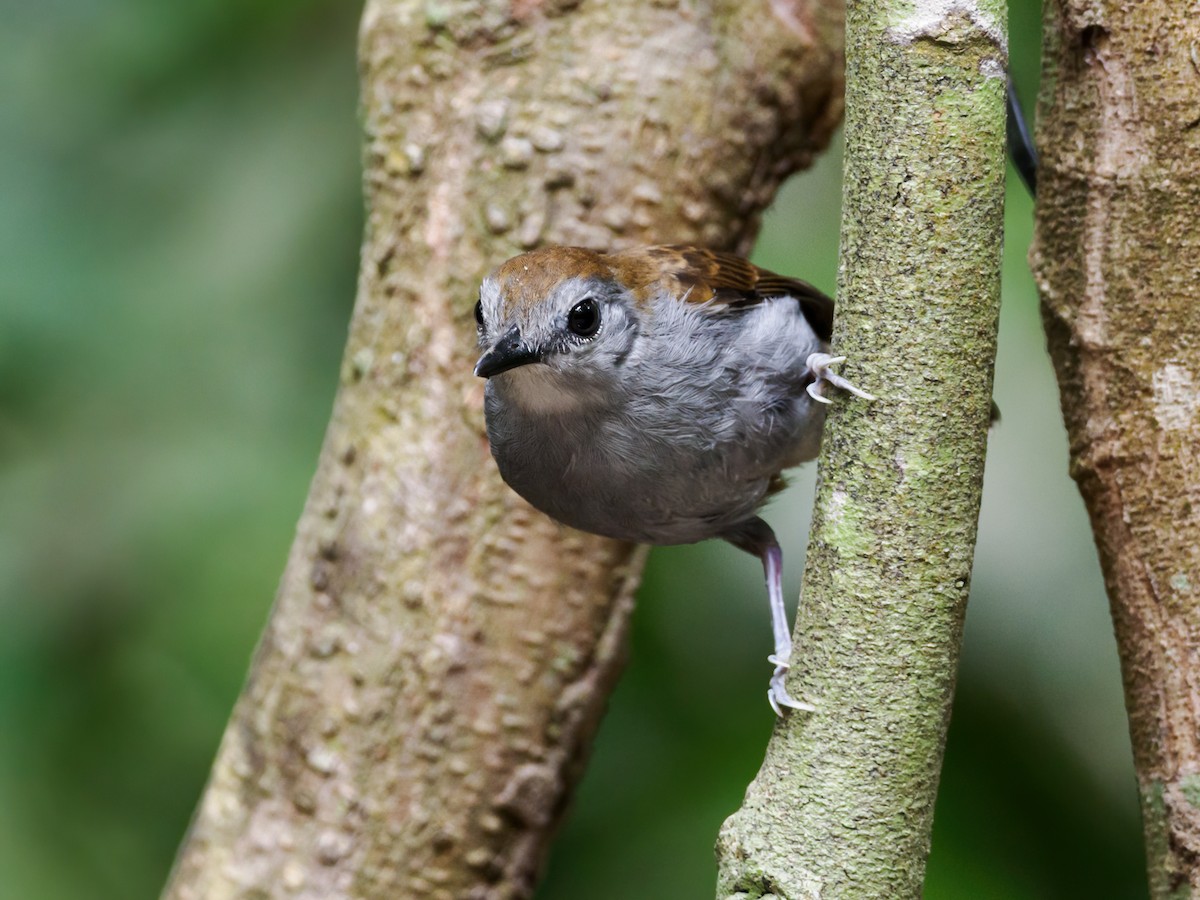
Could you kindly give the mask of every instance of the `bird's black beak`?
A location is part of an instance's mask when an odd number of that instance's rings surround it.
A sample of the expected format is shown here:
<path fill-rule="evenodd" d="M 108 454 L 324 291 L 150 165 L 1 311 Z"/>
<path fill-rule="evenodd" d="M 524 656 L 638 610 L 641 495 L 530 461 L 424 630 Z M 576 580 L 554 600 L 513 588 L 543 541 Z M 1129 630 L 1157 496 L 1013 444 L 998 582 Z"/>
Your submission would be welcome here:
<path fill-rule="evenodd" d="M 474 374 L 479 377 L 488 378 L 517 367 L 539 361 L 540 355 L 525 344 L 522 340 L 518 329 L 514 326 L 490 349 L 481 356 L 474 369 Z"/>

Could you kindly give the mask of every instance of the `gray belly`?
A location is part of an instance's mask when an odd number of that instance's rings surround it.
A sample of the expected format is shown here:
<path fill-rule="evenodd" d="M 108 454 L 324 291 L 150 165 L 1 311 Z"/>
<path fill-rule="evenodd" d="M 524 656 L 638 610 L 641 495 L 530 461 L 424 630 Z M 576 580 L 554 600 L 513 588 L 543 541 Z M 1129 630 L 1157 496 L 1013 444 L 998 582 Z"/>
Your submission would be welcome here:
<path fill-rule="evenodd" d="M 665 429 L 652 415 L 632 422 L 621 409 L 552 416 L 529 415 L 489 397 L 487 423 L 492 452 L 504 480 L 534 507 L 573 528 L 623 540 L 656 544 L 690 543 L 718 536 L 752 517 L 767 497 L 776 475 L 783 469 L 814 456 L 820 431 L 801 421 L 824 412 L 801 399 L 764 430 L 729 429 L 723 440 L 709 429 L 689 433 L 676 426 Z"/>

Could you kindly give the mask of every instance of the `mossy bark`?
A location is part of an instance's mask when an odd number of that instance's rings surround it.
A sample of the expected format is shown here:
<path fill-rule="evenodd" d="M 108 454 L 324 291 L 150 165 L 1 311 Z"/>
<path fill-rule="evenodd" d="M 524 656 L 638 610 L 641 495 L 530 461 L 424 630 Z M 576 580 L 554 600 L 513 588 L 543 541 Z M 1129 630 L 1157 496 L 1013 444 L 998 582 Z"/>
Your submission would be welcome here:
<path fill-rule="evenodd" d="M 921 893 L 939 772 L 950 711 L 974 550 L 988 425 L 998 312 L 1004 176 L 1005 8 L 1002 0 L 856 1 L 847 5 L 846 161 L 840 279 L 834 350 L 849 357 L 844 374 L 880 398 L 872 403 L 840 396 L 831 412 L 819 461 L 817 498 L 798 620 L 790 692 L 817 705 L 815 714 L 791 714 L 780 722 L 741 809 L 726 822 L 719 841 L 719 898 L 917 898 Z"/>
<path fill-rule="evenodd" d="M 1106 582 L 1119 648 L 1142 808 L 1152 897 L 1200 897 L 1200 15 L 1195 3 L 1052 0 L 1045 7 L 1045 53 L 1038 133 L 1042 164 L 1033 261 L 1071 445 L 1071 471 L 1087 504 Z"/>
<path fill-rule="evenodd" d="M 643 557 L 638 549 L 562 528 L 523 504 L 499 479 L 484 437 L 472 310 L 481 276 L 508 256 L 547 241 L 609 247 L 670 239 L 745 250 L 778 183 L 825 145 L 841 111 L 841 7 L 816 0 L 682 4 L 628 0 L 583 4 L 569 0 L 368 0 L 360 41 L 368 218 L 356 303 L 333 417 L 273 612 L 164 896 L 171 898 L 402 898 L 448 900 L 527 897 L 620 667 L 629 612 Z"/>

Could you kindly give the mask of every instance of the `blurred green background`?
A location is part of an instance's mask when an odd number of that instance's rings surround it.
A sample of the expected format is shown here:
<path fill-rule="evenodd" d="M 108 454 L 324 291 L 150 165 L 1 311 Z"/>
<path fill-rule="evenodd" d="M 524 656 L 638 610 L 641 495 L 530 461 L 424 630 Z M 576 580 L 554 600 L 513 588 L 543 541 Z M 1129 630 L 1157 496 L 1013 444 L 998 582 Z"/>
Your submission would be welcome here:
<path fill-rule="evenodd" d="M 353 298 L 361 220 L 354 42 L 360 4 L 330 0 L 207 0 L 170 4 L 138 0 L 53 0 L 21 5 L 4 0 L 0 44 L 0 723 L 0 897 L 125 899 L 156 896 L 200 789 L 276 585 L 322 438 Z M 1031 235 L 1031 203 L 1012 186 L 996 396 L 1005 418 L 993 432 L 964 660 L 938 809 L 927 898 L 1142 897 L 1142 850 L 1114 642 L 1083 507 L 1066 473 L 1066 444 L 1025 254 Z M 770 627 L 757 563 L 721 544 L 655 550 L 641 591 L 631 664 L 612 703 L 590 768 L 551 862 L 540 900 L 712 896 L 714 835 L 757 768 L 773 717 L 762 698 Z M 756 259 L 834 289 L 841 157 L 835 151 L 787 187 L 767 221 Z M 813 467 L 769 514 L 785 545 L 789 594 L 798 593 Z M 1014 70 L 1028 100 L 1037 78 L 1038 8 L 1022 0 L 1012 8 Z"/>

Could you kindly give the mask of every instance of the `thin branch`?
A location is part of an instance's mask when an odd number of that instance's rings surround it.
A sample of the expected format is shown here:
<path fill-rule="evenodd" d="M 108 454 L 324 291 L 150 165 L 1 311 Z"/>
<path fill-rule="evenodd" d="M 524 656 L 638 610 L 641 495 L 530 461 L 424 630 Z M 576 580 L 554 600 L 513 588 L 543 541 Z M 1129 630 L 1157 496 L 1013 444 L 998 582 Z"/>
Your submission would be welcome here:
<path fill-rule="evenodd" d="M 725 823 L 719 843 L 719 898 L 913 898 L 920 897 L 970 579 L 980 499 L 997 325 L 1005 163 L 1005 10 L 1002 2 L 856 0 L 847 7 L 847 159 L 835 352 L 849 356 L 844 374 L 881 398 L 873 403 L 841 398 L 831 413 L 819 462 L 817 499 L 796 635 L 791 693 L 819 706 L 812 715 L 793 714 L 780 723 L 741 809 Z"/>

